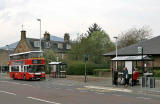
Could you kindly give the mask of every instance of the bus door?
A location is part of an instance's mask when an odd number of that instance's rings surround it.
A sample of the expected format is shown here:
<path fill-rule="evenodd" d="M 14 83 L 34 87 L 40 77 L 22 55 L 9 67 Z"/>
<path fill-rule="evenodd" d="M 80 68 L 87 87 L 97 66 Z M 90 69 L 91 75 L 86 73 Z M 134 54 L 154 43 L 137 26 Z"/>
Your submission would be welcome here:
<path fill-rule="evenodd" d="M 28 72 L 28 68 L 29 66 L 28 65 L 24 65 L 24 73 Z"/>
<path fill-rule="evenodd" d="M 28 70 L 29 66 L 28 65 L 24 65 L 23 68 L 24 69 L 23 72 L 23 79 L 26 79 L 26 77 Z"/>
<path fill-rule="evenodd" d="M 11 66 L 10 73 L 11 75 L 10 76 L 14 79 L 19 79 L 19 76 L 20 66 L 16 65 L 15 66 Z"/>
<path fill-rule="evenodd" d="M 19 69 L 18 75 L 18 79 L 22 79 L 23 67 L 22 65 L 18 65 Z"/>

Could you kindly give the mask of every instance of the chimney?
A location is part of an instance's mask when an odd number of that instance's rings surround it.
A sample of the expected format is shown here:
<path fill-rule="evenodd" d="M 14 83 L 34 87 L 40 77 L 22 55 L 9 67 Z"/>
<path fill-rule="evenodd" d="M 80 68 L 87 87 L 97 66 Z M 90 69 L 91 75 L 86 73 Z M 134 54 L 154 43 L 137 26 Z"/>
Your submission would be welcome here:
<path fill-rule="evenodd" d="M 21 32 L 21 40 L 25 40 L 26 38 L 26 32 L 27 31 L 23 30 Z"/>
<path fill-rule="evenodd" d="M 70 39 L 69 33 L 65 33 L 64 36 L 64 41 L 65 43 L 69 43 Z"/>
<path fill-rule="evenodd" d="M 47 32 L 45 32 L 44 37 L 45 42 L 46 41 L 50 41 L 50 34 Z"/>

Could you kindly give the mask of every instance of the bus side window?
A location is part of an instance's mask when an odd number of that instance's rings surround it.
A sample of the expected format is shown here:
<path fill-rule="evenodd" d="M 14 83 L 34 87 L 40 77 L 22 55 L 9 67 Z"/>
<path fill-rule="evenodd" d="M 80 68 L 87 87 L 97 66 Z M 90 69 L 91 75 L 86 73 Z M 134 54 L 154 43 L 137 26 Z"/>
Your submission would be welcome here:
<path fill-rule="evenodd" d="M 27 72 L 28 67 L 26 66 L 24 66 L 24 72 Z"/>
<path fill-rule="evenodd" d="M 21 72 L 24 72 L 24 69 L 22 64 L 21 67 Z"/>
<path fill-rule="evenodd" d="M 18 72 L 19 70 L 19 66 L 12 66 L 11 68 L 11 72 Z"/>

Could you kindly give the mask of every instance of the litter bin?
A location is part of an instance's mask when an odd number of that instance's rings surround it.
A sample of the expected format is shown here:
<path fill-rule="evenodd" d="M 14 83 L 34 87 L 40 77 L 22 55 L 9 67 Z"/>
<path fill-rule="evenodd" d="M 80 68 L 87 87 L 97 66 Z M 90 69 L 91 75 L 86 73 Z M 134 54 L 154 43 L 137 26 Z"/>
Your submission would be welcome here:
<path fill-rule="evenodd" d="M 148 86 L 148 82 L 147 84 L 148 80 L 148 77 L 144 76 L 142 78 L 142 87 L 147 87 Z"/>
<path fill-rule="evenodd" d="M 149 88 L 155 88 L 155 78 L 153 77 L 149 77 Z"/>
<path fill-rule="evenodd" d="M 148 77 L 144 76 L 143 78 L 142 76 L 142 87 L 144 87 L 155 88 L 155 78 L 153 77 Z"/>

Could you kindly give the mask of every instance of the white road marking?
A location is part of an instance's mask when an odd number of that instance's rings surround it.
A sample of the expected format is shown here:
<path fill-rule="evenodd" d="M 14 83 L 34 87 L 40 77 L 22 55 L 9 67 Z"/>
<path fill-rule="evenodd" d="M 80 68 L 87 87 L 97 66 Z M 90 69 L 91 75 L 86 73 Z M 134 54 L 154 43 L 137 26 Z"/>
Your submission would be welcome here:
<path fill-rule="evenodd" d="M 27 97 L 27 98 L 39 101 L 50 103 L 55 104 L 60 104 L 62 103 L 58 103 L 45 100 L 37 98 L 31 97 Z"/>
<path fill-rule="evenodd" d="M 87 92 L 89 91 L 85 91 L 81 90 L 80 92 Z"/>
<path fill-rule="evenodd" d="M 106 93 L 95 92 L 95 93 L 101 95 Z"/>
<path fill-rule="evenodd" d="M 23 85 L 28 86 L 32 86 L 34 85 L 27 84 L 23 84 L 15 82 L 5 81 L 0 81 L 0 82 L 4 82 L 14 84 Z"/>
<path fill-rule="evenodd" d="M 141 99 L 149 100 L 153 98 L 140 97 L 136 97 L 136 98 Z"/>
<path fill-rule="evenodd" d="M 59 85 L 65 85 L 63 83 L 59 83 Z"/>
<path fill-rule="evenodd" d="M 67 89 L 65 90 L 71 91 L 74 89 Z"/>
<path fill-rule="evenodd" d="M 112 94 L 112 95 L 117 96 L 124 96 L 122 95 L 116 94 Z"/>
<path fill-rule="evenodd" d="M 16 95 L 17 94 L 5 91 L 0 91 L 0 92 L 12 95 Z"/>
<path fill-rule="evenodd" d="M 1 82 L 9 82 L 7 81 L 0 81 Z"/>
<path fill-rule="evenodd" d="M 20 85 L 32 86 L 34 85 L 26 84 L 22 84 Z"/>
<path fill-rule="evenodd" d="M 91 89 L 104 90 L 114 91 L 125 92 L 132 92 L 132 90 L 121 88 L 116 88 L 108 87 L 94 86 L 85 86 L 83 87 Z"/>
<path fill-rule="evenodd" d="M 73 87 L 72 83 L 71 85 L 67 85 L 71 87 L 72 85 Z"/>

